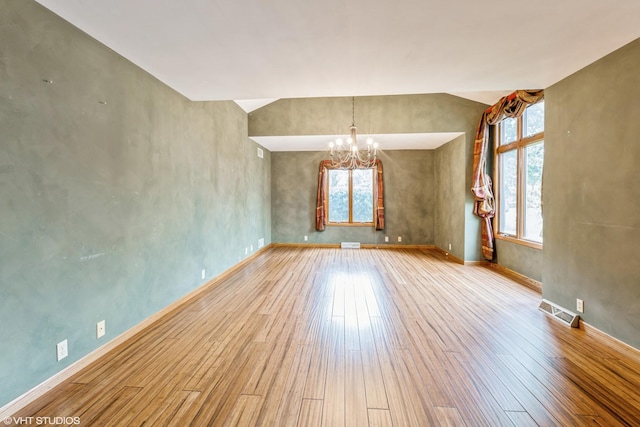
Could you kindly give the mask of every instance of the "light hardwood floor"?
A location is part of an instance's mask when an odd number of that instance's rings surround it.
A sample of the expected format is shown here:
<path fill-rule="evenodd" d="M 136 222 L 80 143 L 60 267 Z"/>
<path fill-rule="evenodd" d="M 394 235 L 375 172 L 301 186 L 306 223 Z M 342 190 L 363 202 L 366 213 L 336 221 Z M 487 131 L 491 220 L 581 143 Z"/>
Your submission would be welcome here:
<path fill-rule="evenodd" d="M 242 426 L 519 426 L 640 425 L 640 361 L 635 352 L 620 344 L 568 327 L 537 310 L 541 295 L 485 267 L 457 265 L 435 252 L 412 249 L 370 249 L 352 250 L 281 247 L 270 249 L 190 303 L 167 316 L 24 409 L 15 416 L 79 417 L 83 426 L 237 425 Z"/>

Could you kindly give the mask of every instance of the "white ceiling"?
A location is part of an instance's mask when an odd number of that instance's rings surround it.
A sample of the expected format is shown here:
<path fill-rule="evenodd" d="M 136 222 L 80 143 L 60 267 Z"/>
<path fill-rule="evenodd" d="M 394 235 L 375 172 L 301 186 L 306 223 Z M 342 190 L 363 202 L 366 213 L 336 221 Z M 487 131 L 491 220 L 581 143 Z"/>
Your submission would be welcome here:
<path fill-rule="evenodd" d="M 234 100 L 244 111 L 248 113 L 260 108 L 277 100 L 272 98 L 270 99 L 250 99 Z"/>
<path fill-rule="evenodd" d="M 546 0 L 524 1 L 500 0 L 319 0 L 36 0 L 45 6 L 192 100 L 235 100 L 247 111 L 278 98 L 412 94 L 448 92 L 490 104 L 514 89 L 547 87 L 640 36 L 640 0 Z"/>
<path fill-rule="evenodd" d="M 381 149 L 388 150 L 393 150 L 400 149 L 404 150 L 411 149 L 434 149 L 462 135 L 462 132 L 445 132 L 443 133 L 413 133 L 391 134 L 357 134 L 358 141 L 364 141 L 369 137 L 380 144 Z M 326 150 L 330 141 L 335 140 L 336 135 L 306 135 L 302 136 L 255 136 L 250 138 L 270 151 L 322 151 Z"/>

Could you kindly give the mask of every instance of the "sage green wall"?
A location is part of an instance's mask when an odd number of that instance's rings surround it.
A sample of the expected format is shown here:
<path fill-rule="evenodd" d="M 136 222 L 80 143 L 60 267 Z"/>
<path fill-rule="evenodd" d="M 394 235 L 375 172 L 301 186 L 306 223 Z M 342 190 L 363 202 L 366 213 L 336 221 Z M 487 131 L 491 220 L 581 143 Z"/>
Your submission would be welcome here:
<path fill-rule="evenodd" d="M 385 244 L 383 236 L 389 236 L 389 244 L 398 244 L 397 237 L 402 236 L 402 244 L 433 244 L 434 194 L 433 150 L 394 151 L 390 150 L 379 155 L 384 168 L 386 226 L 384 231 L 375 231 L 372 227 L 330 226 L 320 233 L 315 230 L 315 218 L 319 162 L 326 156 L 325 152 L 272 152 L 272 237 L 274 242 L 285 243 L 304 243 L 304 235 L 308 236 L 308 243 L 338 243 L 344 241 L 355 241 L 367 244 Z"/>
<path fill-rule="evenodd" d="M 464 259 L 465 245 L 465 235 L 459 231 L 465 229 L 465 210 L 461 208 L 465 205 L 466 192 L 468 191 L 466 184 L 467 180 L 465 163 L 466 155 L 465 136 L 461 136 L 435 150 L 435 188 L 435 214 L 434 241 L 435 245 L 445 250 L 460 259 Z"/>
<path fill-rule="evenodd" d="M 496 262 L 501 265 L 513 271 L 540 282 L 542 281 L 543 261 L 543 250 L 530 247 L 515 243 L 509 242 L 504 240 L 496 239 L 495 246 Z"/>
<path fill-rule="evenodd" d="M 0 407 L 204 283 L 200 270 L 205 269 L 208 280 L 245 258 L 245 248 L 257 249 L 258 238 L 270 244 L 270 153 L 265 151 L 264 161 L 256 157 L 256 145 L 247 138 L 247 115 L 233 102 L 193 103 L 31 0 L 0 0 L 0 343 Z M 68 338 L 70 356 L 56 363 L 56 343 Z M 108 335 L 98 341 L 95 336 L 96 322 L 105 319 Z"/>
<path fill-rule="evenodd" d="M 543 266 L 543 296 L 574 311 L 577 297 L 584 300 L 584 321 L 640 349 L 640 186 L 637 181 L 640 168 L 640 72 L 640 38 L 556 84 L 546 90 L 544 198 L 545 216 Z"/>
<path fill-rule="evenodd" d="M 434 244 L 436 230 L 443 228 L 456 235 L 447 237 L 459 247 L 455 253 L 461 258 L 467 260 L 481 260 L 479 225 L 478 219 L 472 215 L 473 198 L 469 190 L 473 157 L 473 142 L 479 119 L 486 105 L 446 94 L 428 94 L 424 95 L 408 95 L 357 97 L 355 103 L 356 124 L 360 133 L 384 134 L 391 133 L 465 132 L 464 139 L 456 142 L 462 146 L 456 152 L 455 167 L 447 166 L 445 170 L 456 174 L 450 178 L 457 181 L 465 180 L 465 188 L 459 185 L 455 186 L 457 193 L 448 196 L 457 204 L 456 212 L 463 212 L 463 226 L 454 228 L 448 223 L 435 223 L 435 175 L 425 176 L 425 182 L 433 182 L 432 187 L 418 195 L 417 203 L 433 201 L 433 206 L 428 206 L 430 216 L 412 227 L 425 230 L 413 244 Z M 330 135 L 346 133 L 351 122 L 352 110 L 351 97 L 332 98 L 281 99 L 249 114 L 249 136 Z M 296 183 L 288 182 L 295 177 L 289 172 L 281 171 L 275 159 L 272 168 L 273 178 L 274 210 L 273 239 L 299 242 L 305 234 L 298 232 L 309 228 L 308 217 L 312 216 L 315 209 L 299 218 L 300 223 L 290 224 L 291 231 L 284 232 L 284 226 L 279 226 L 278 201 L 287 198 L 280 193 L 294 194 Z M 393 152 L 387 161 L 382 157 L 385 168 L 386 178 L 393 179 L 393 175 L 398 173 L 394 163 L 400 154 Z M 311 192 L 315 201 L 317 165 L 312 167 L 314 178 L 314 185 L 299 183 L 300 191 Z M 422 212 L 408 213 L 406 207 L 403 214 L 395 212 L 398 223 L 417 218 Z M 424 173 L 431 174 L 438 168 L 431 152 L 430 169 Z M 346 239 L 342 233 L 335 238 L 327 233 L 327 239 L 335 243 Z M 391 243 L 397 239 L 396 230 L 387 228 Z M 386 217 L 389 228 L 396 220 L 388 210 Z M 404 155 L 408 161 L 412 158 L 412 151 L 407 151 Z M 314 157 L 316 163 L 323 157 L 321 152 Z M 385 196 L 388 204 L 391 191 L 387 189 Z M 426 231 L 431 222 L 434 226 L 430 231 Z M 403 236 L 403 243 L 410 243 Z M 430 241 L 419 241 L 428 237 Z M 406 186 L 415 185 L 408 181 Z M 450 206 L 446 212 L 453 212 Z M 376 234 L 370 238 L 379 239 Z M 444 219 L 445 215 L 441 214 L 439 218 Z M 407 230 L 413 229 L 407 225 Z"/>

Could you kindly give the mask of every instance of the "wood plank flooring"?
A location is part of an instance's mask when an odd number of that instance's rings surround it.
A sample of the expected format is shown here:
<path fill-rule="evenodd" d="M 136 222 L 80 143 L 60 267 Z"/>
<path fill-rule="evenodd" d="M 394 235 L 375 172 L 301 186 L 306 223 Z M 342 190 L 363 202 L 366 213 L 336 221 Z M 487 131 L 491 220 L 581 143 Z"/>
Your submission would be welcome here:
<path fill-rule="evenodd" d="M 278 247 L 268 250 L 188 304 L 159 321 L 21 411 L 16 417 L 79 417 L 83 426 L 483 426 L 640 426 L 640 361 L 635 353 L 618 344 L 566 326 L 537 310 L 541 295 L 485 267 L 456 265 L 435 252 L 413 249 L 368 249 L 354 250 Z"/>

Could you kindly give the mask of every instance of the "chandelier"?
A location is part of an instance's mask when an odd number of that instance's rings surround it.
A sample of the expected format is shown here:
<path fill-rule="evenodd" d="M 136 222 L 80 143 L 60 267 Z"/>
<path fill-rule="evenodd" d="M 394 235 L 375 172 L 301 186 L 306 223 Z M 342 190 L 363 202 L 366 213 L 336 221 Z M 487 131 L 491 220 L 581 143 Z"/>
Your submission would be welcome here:
<path fill-rule="evenodd" d="M 329 152 L 331 160 L 332 168 L 345 169 L 370 168 L 376 165 L 378 143 L 373 141 L 369 136 L 366 141 L 366 147 L 359 147 L 357 140 L 357 129 L 355 125 L 355 97 L 352 97 L 352 123 L 350 127 L 350 134 L 347 138 L 338 137 L 336 140 L 329 143 Z"/>

